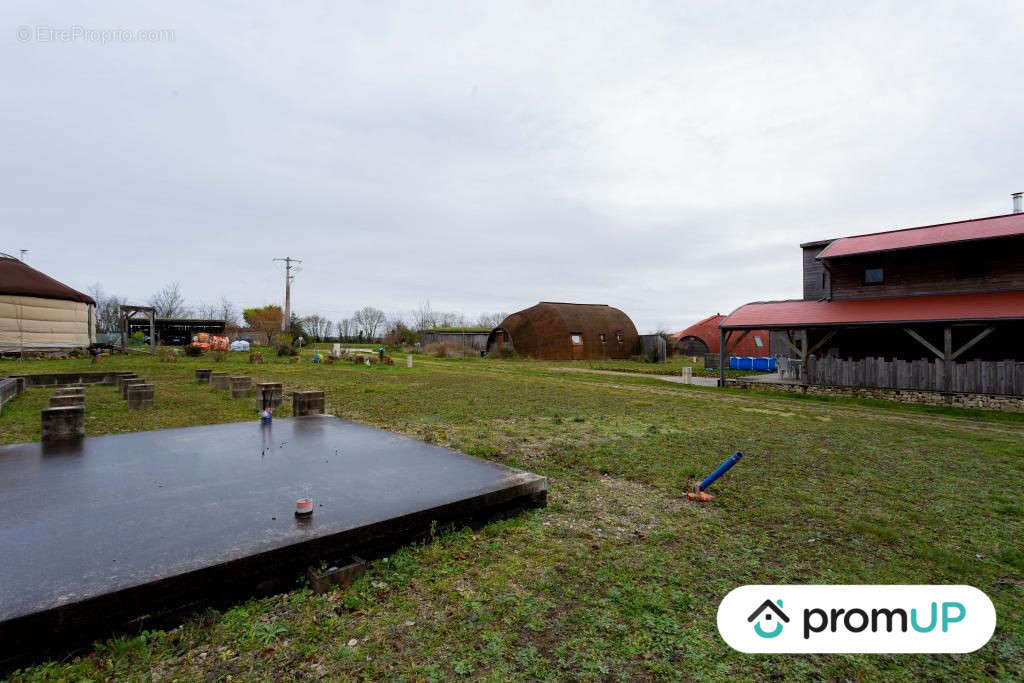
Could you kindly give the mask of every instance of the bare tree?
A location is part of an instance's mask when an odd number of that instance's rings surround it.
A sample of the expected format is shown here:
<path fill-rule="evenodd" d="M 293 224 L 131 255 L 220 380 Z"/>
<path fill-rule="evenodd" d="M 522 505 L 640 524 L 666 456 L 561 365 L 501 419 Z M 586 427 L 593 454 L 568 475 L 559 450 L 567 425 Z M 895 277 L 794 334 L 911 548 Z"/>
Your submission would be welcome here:
<path fill-rule="evenodd" d="M 166 318 L 184 317 L 188 315 L 188 310 L 184 302 L 184 298 L 180 289 L 180 283 L 174 282 L 167 285 L 149 299 L 149 305 L 155 309 L 156 316 Z"/>
<path fill-rule="evenodd" d="M 386 317 L 385 312 L 375 307 L 367 306 L 354 313 L 353 320 L 358 327 L 368 339 L 375 339 L 385 322 Z"/>
<path fill-rule="evenodd" d="M 343 342 L 349 339 L 355 333 L 353 320 L 346 318 L 338 321 L 335 324 L 339 341 Z"/>
<path fill-rule="evenodd" d="M 332 324 L 330 320 L 317 314 L 305 317 L 303 321 L 304 328 L 309 334 L 313 336 L 315 341 L 322 341 L 329 335 Z"/>
<path fill-rule="evenodd" d="M 231 327 L 238 326 L 240 322 L 240 316 L 238 308 L 231 302 L 227 298 L 222 296 L 219 304 L 217 317 L 225 321 L 226 325 Z"/>
<path fill-rule="evenodd" d="M 194 313 L 195 317 L 202 319 L 209 320 L 217 319 L 218 309 L 217 305 L 206 303 L 201 303 L 192 309 Z"/>
<path fill-rule="evenodd" d="M 484 313 L 479 316 L 477 320 L 477 325 L 482 328 L 495 328 L 508 316 L 508 312 L 493 312 L 491 313 Z"/>
<path fill-rule="evenodd" d="M 101 283 L 97 282 L 90 288 L 90 292 L 96 303 L 96 327 L 98 332 L 111 333 L 119 331 L 120 327 L 120 306 L 126 301 L 114 295 L 108 295 L 103 291 Z"/>
<path fill-rule="evenodd" d="M 437 315 L 432 309 L 428 299 L 415 310 L 411 312 L 411 322 L 414 328 L 418 330 L 430 329 L 437 326 Z"/>

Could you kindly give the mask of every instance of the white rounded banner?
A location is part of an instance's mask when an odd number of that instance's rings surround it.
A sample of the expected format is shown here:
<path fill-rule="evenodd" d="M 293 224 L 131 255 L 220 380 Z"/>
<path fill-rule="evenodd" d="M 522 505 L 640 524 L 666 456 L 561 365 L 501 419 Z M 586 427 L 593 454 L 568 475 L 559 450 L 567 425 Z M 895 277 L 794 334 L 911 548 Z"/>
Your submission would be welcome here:
<path fill-rule="evenodd" d="M 734 589 L 721 601 L 717 616 L 718 631 L 729 646 L 744 653 L 966 653 L 975 651 L 987 643 L 996 627 L 996 614 L 992 602 L 982 591 L 968 585 L 748 585 Z"/>

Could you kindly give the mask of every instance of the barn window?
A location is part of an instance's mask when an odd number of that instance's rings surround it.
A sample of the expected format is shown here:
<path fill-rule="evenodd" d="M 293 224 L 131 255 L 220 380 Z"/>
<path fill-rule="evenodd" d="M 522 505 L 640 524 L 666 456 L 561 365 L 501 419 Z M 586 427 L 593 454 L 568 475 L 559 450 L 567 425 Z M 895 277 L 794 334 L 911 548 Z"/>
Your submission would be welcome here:
<path fill-rule="evenodd" d="M 623 334 L 621 330 L 616 332 L 616 340 L 619 345 L 622 345 L 623 341 Z"/>
<path fill-rule="evenodd" d="M 604 333 L 600 333 L 599 336 L 600 341 L 602 344 L 606 342 L 606 334 Z"/>
<path fill-rule="evenodd" d="M 763 348 L 764 344 L 762 338 L 758 335 L 754 335 L 754 342 L 756 347 L 760 349 L 761 348 Z"/>
<path fill-rule="evenodd" d="M 865 269 L 864 274 L 864 285 L 879 285 L 884 284 L 884 268 L 879 267 Z"/>
<path fill-rule="evenodd" d="M 571 339 L 571 343 L 574 345 L 582 345 L 583 342 L 582 335 L 583 334 L 575 333 L 570 335 Z"/>

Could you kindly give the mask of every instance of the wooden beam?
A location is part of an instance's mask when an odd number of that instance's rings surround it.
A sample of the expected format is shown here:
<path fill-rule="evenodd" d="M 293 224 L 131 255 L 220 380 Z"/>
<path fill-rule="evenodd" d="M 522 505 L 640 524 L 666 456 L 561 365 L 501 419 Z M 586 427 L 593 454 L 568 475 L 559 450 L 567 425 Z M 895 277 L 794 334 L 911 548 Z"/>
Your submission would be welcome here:
<path fill-rule="evenodd" d="M 728 343 L 727 354 L 725 355 L 729 355 L 735 348 L 745 337 L 749 335 L 750 330 L 745 330 L 729 344 Z"/>
<path fill-rule="evenodd" d="M 944 353 L 943 357 L 944 377 L 944 390 L 947 394 L 951 394 L 952 384 L 953 365 L 952 356 L 952 328 L 948 325 L 944 327 Z M 950 400 L 948 396 L 946 400 Z"/>
<path fill-rule="evenodd" d="M 995 326 L 989 326 L 969 341 L 958 350 L 952 353 L 951 360 L 954 360 L 995 331 Z"/>
<path fill-rule="evenodd" d="M 809 349 L 807 353 L 809 355 L 813 354 L 816 351 L 829 341 L 838 333 L 839 329 L 834 329 L 829 332 L 820 340 Z"/>
<path fill-rule="evenodd" d="M 720 340 L 719 363 L 719 387 L 725 387 L 726 371 L 725 363 L 726 353 L 726 346 L 732 333 L 723 329 L 720 326 Z"/>
<path fill-rule="evenodd" d="M 939 358 L 944 360 L 944 353 L 933 345 L 912 329 L 908 328 L 903 328 L 906 333 L 924 346 Z"/>
<path fill-rule="evenodd" d="M 791 332 L 787 331 L 786 335 L 778 337 L 789 347 L 789 349 L 793 352 L 798 356 L 802 355 L 801 349 L 796 346 L 790 338 Z"/>

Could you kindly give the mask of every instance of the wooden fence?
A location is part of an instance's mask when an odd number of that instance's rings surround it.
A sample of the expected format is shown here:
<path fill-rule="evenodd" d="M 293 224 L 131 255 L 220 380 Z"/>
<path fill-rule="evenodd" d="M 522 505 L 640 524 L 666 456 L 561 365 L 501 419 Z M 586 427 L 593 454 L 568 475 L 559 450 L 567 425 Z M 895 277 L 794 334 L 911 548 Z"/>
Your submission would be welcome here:
<path fill-rule="evenodd" d="M 868 358 L 857 360 L 830 357 L 816 358 L 812 355 L 808 359 L 805 377 L 806 384 L 826 386 L 844 386 L 992 394 L 1024 396 L 1024 363 L 1012 360 L 998 361 L 984 361 L 976 360 L 952 363 L 952 376 L 947 386 L 945 362 L 938 360 L 923 359 L 909 361 L 896 359 Z"/>

